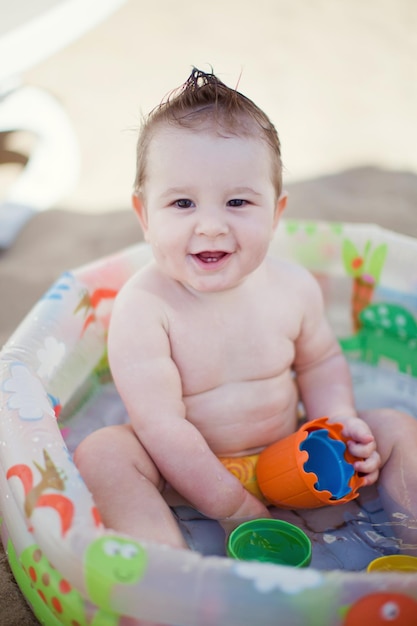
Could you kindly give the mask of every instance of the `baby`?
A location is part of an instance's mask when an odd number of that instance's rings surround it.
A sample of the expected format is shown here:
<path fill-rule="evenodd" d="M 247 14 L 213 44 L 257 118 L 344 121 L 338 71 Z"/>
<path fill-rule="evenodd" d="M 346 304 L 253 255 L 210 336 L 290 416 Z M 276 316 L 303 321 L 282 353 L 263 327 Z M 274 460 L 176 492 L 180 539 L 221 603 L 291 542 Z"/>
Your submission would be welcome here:
<path fill-rule="evenodd" d="M 137 169 L 133 205 L 155 258 L 123 287 L 116 300 L 108 337 L 109 360 L 114 380 L 130 418 L 130 424 L 100 429 L 81 442 L 74 457 L 107 526 L 140 538 L 182 548 L 187 546 L 168 506 L 179 496 L 205 515 L 219 520 L 227 532 L 247 519 L 270 516 L 268 508 L 227 469 L 225 459 L 255 454 L 297 429 L 297 406 L 301 398 L 308 420 L 324 416 L 343 424 L 350 452 L 357 458 L 355 469 L 364 475 L 367 486 L 378 481 L 386 502 L 394 501 L 415 518 L 417 513 L 417 455 L 417 421 L 391 409 L 356 414 L 347 364 L 325 317 L 320 287 L 306 270 L 291 263 L 268 256 L 268 247 L 288 201 L 282 186 L 282 165 L 278 134 L 267 116 L 247 97 L 223 84 L 214 74 L 193 70 L 187 82 L 149 115 L 141 131 L 137 151 Z"/>

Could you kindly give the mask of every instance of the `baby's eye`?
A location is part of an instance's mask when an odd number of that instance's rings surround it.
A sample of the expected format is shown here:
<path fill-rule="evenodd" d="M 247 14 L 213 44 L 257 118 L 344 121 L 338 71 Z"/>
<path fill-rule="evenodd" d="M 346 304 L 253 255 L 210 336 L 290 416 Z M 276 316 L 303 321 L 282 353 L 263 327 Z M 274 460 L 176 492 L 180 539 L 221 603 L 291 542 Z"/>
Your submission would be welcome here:
<path fill-rule="evenodd" d="M 247 203 L 247 201 L 243 199 L 232 199 L 228 201 L 227 205 L 233 207 L 241 207 L 246 205 Z"/>
<path fill-rule="evenodd" d="M 193 202 L 191 200 L 187 199 L 178 199 L 180 200 L 176 200 L 174 204 L 179 208 L 182 209 L 187 209 L 192 207 L 193 206 Z"/>

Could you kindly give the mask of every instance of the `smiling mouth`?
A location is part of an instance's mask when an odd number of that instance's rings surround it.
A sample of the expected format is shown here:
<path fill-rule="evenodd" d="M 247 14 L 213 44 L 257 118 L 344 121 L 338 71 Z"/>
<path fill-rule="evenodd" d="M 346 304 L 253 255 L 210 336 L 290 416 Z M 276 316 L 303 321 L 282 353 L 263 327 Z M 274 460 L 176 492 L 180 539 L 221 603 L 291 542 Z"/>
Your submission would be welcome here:
<path fill-rule="evenodd" d="M 204 251 L 193 256 L 198 258 L 202 263 L 212 264 L 220 261 L 230 254 L 223 251 Z"/>
<path fill-rule="evenodd" d="M 131 572 L 129 571 L 121 571 L 116 569 L 115 571 L 114 569 L 114 577 L 118 582 L 123 583 L 127 583 L 131 580 L 132 576 Z"/>

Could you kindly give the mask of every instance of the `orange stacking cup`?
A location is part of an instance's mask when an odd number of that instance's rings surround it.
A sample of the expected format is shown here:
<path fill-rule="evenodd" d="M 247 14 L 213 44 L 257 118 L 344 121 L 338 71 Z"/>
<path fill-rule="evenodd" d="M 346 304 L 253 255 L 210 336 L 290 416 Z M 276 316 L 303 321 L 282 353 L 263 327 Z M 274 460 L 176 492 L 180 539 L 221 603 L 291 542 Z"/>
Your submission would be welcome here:
<path fill-rule="evenodd" d="M 336 423 L 328 423 L 328 417 L 323 417 L 304 424 L 298 431 L 268 447 L 260 454 L 256 470 L 258 485 L 265 498 L 272 504 L 286 508 L 317 508 L 322 506 L 340 504 L 358 497 L 358 489 L 364 484 L 364 480 L 354 470 L 352 465 L 355 459 L 348 450 L 346 444 L 347 440 L 342 434 L 343 425 Z"/>

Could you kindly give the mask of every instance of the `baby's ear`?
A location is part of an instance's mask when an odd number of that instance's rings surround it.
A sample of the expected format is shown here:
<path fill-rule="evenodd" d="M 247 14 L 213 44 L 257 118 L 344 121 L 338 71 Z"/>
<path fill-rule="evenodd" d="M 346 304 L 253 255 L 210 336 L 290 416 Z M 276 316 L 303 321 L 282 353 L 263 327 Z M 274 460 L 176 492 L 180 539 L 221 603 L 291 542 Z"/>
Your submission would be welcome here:
<path fill-rule="evenodd" d="M 282 192 L 277 201 L 275 209 L 274 220 L 273 225 L 275 230 L 283 213 L 285 209 L 287 204 L 288 196 L 287 192 Z"/>
<path fill-rule="evenodd" d="M 145 239 L 147 242 L 148 224 L 147 213 L 141 195 L 138 193 L 134 193 L 132 196 L 132 205 L 138 218 L 144 234 Z"/>

